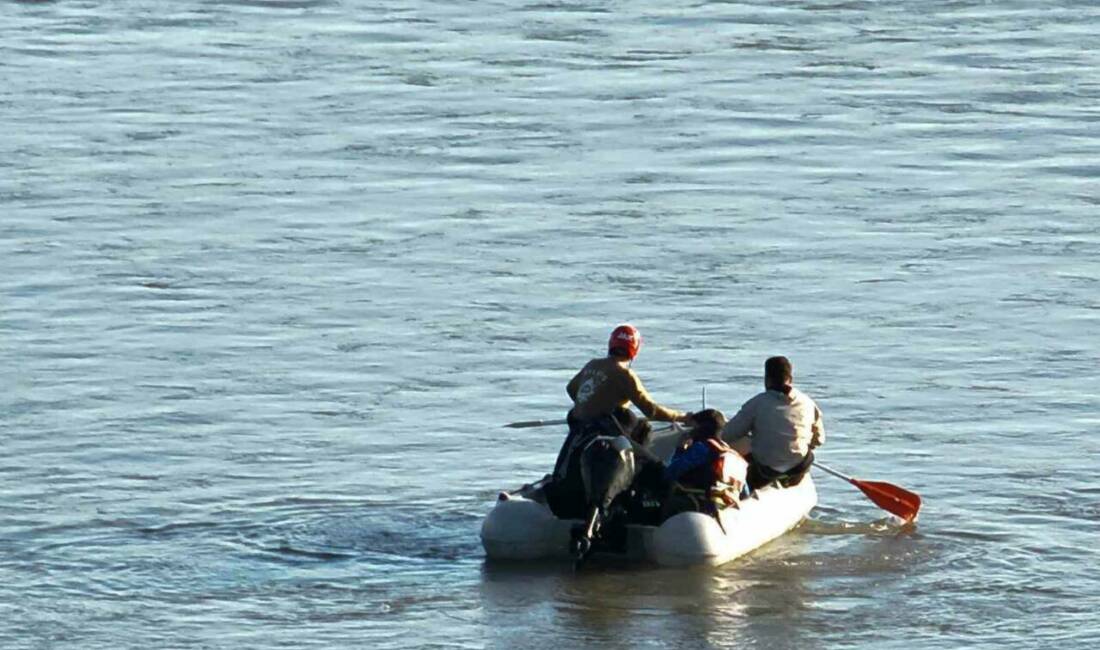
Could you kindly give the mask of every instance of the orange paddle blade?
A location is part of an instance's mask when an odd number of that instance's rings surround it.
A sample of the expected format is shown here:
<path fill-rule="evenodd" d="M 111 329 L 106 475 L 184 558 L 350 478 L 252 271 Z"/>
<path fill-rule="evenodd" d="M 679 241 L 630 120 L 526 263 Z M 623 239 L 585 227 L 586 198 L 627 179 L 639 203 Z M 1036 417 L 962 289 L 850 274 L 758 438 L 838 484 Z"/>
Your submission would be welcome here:
<path fill-rule="evenodd" d="M 878 481 L 868 481 L 856 479 L 847 479 L 857 487 L 870 499 L 881 508 L 896 515 L 907 522 L 911 522 L 916 518 L 921 506 L 921 499 L 919 495 L 892 484 Z"/>

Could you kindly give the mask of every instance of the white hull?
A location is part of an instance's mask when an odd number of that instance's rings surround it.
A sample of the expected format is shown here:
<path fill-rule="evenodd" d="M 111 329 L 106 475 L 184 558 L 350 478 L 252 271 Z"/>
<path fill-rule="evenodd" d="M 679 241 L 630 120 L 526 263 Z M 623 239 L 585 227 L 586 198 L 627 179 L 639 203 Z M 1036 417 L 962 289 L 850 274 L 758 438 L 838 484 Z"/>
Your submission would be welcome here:
<path fill-rule="evenodd" d="M 807 474 L 799 485 L 789 488 L 770 486 L 756 492 L 737 507 L 727 508 L 720 513 L 721 526 L 714 517 L 694 512 L 679 513 L 658 526 L 628 525 L 626 558 L 644 560 L 667 566 L 720 565 L 743 555 L 776 538 L 798 525 L 817 503 L 817 494 L 812 478 Z M 578 521 L 557 519 L 545 504 L 513 494 L 509 499 L 498 501 L 482 524 L 481 537 L 487 556 L 493 559 L 526 560 L 569 557 L 570 530 Z"/>

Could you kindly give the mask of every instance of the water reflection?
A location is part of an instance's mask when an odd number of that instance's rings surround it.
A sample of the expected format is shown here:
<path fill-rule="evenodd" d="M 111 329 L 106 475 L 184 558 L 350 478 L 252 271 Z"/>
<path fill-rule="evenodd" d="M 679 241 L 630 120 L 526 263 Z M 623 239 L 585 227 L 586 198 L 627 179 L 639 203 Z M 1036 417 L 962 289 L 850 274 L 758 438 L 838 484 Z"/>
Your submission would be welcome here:
<path fill-rule="evenodd" d="M 812 642 L 816 615 L 815 594 L 810 585 L 816 576 L 816 564 L 807 558 L 813 538 L 793 533 L 748 557 L 720 568 L 670 569 L 605 564 L 576 573 L 568 563 L 524 565 L 487 562 L 483 565 L 481 587 L 482 610 L 494 647 L 530 647 L 540 639 L 551 638 L 558 644 L 597 644 L 603 647 L 632 647 L 655 644 L 661 647 L 727 647 L 751 645 L 754 639 L 768 639 L 772 647 L 791 647 Z"/>

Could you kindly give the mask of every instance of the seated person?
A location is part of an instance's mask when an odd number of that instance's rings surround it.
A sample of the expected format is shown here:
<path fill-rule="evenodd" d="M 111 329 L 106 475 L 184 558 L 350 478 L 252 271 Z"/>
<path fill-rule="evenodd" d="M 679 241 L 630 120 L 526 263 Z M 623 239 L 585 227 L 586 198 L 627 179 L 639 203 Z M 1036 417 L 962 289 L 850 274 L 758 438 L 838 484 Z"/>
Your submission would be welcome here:
<path fill-rule="evenodd" d="M 765 390 L 746 402 L 737 413 L 723 428 L 722 438 L 735 449 L 750 458 L 748 481 L 751 489 L 756 490 L 774 482 L 784 487 L 799 484 L 814 462 L 812 450 L 824 443 L 825 434 L 821 410 L 809 396 L 793 387 L 793 371 L 790 361 L 785 357 L 777 356 L 766 359 L 764 377 Z"/>
<path fill-rule="evenodd" d="M 726 422 L 722 413 L 714 409 L 707 409 L 691 415 L 688 421 L 693 427 L 690 438 L 674 454 L 663 475 L 670 487 L 664 510 L 665 517 L 684 511 L 696 511 L 714 514 L 721 508 L 738 503 L 746 478 L 747 464 L 744 458 L 721 440 L 720 433 Z"/>
<path fill-rule="evenodd" d="M 662 406 L 654 401 L 631 366 L 641 347 L 641 334 L 631 325 L 620 325 L 613 330 L 609 339 L 607 356 L 590 360 L 568 383 L 566 389 L 574 404 L 567 416 L 569 432 L 558 454 L 551 483 L 546 486 L 547 503 L 556 516 L 568 519 L 583 516 L 585 497 L 580 467 L 580 453 L 598 435 L 625 435 L 633 441 L 635 455 L 659 464 L 657 458 L 645 458 L 644 447 L 648 440 L 650 431 L 648 421 L 639 419 L 627 406 L 632 403 L 651 421 L 683 421 L 688 414 Z"/>

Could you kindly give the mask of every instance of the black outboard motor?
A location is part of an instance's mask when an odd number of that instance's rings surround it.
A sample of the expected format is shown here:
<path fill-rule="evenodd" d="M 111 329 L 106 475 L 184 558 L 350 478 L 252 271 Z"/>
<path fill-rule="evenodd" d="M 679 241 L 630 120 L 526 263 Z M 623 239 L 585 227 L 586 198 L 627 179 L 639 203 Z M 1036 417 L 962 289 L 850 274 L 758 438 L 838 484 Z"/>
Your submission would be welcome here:
<path fill-rule="evenodd" d="M 610 507 L 615 498 L 630 488 L 636 473 L 635 458 L 631 442 L 624 436 L 598 436 L 587 445 L 582 453 L 580 464 L 586 499 L 585 524 L 575 527 L 572 531 L 570 549 L 578 567 L 592 550 L 593 541 L 599 537 L 601 527 L 608 515 Z"/>

